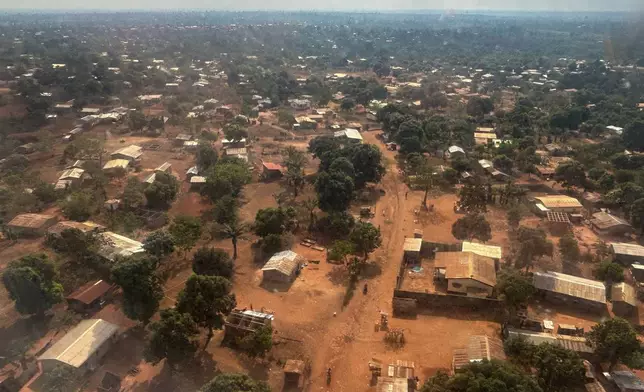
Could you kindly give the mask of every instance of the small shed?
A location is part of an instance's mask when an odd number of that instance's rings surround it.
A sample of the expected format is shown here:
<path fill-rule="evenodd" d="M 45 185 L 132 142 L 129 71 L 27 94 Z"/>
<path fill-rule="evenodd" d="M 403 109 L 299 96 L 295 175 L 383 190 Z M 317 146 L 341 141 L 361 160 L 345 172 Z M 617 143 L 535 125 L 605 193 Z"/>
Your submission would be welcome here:
<path fill-rule="evenodd" d="M 70 308 L 78 312 L 89 312 L 100 308 L 106 297 L 114 290 L 115 286 L 106 282 L 103 280 L 95 280 L 87 283 L 68 296 L 66 298 L 69 308 Z"/>
<path fill-rule="evenodd" d="M 143 148 L 139 146 L 135 145 L 131 145 L 120 149 L 114 152 L 110 155 L 112 159 L 123 159 L 128 161 L 133 162 L 139 159 L 143 154 Z"/>
<path fill-rule="evenodd" d="M 376 389 L 377 392 L 407 392 L 416 390 L 414 376 L 415 370 L 415 366 L 414 362 L 397 360 L 395 363 L 388 365 L 386 372 L 378 377 Z"/>
<path fill-rule="evenodd" d="M 641 284 L 644 283 L 644 265 L 642 264 L 631 264 L 630 269 L 631 273 L 633 277 L 637 282 Z"/>
<path fill-rule="evenodd" d="M 279 164 L 270 162 L 262 162 L 263 170 L 262 174 L 264 178 L 278 178 L 282 176 L 284 172 L 285 171 L 283 166 Z"/>
<path fill-rule="evenodd" d="M 169 162 L 165 162 L 162 164 L 153 171 L 157 172 L 171 173 L 172 166 Z"/>
<path fill-rule="evenodd" d="M 606 308 L 606 288 L 603 282 L 588 279 L 556 272 L 552 271 L 546 272 L 534 272 L 533 277 L 533 286 L 547 299 L 557 302 L 562 302 L 570 304 L 578 305 L 588 310 L 599 311 L 604 311 Z"/>
<path fill-rule="evenodd" d="M 103 171 L 107 173 L 114 173 L 119 170 L 127 170 L 129 166 L 130 162 L 130 160 L 124 159 L 113 159 L 107 162 L 106 162 L 104 166 L 103 167 Z"/>
<path fill-rule="evenodd" d="M 191 176 L 189 180 L 191 188 L 192 189 L 199 189 L 205 185 L 207 181 L 207 178 L 203 176 L 194 175 L 196 176 Z"/>
<path fill-rule="evenodd" d="M 448 148 L 445 152 L 444 156 L 449 159 L 453 159 L 459 157 L 459 156 L 464 158 L 466 154 L 465 155 L 465 151 L 461 147 L 453 145 Z"/>
<path fill-rule="evenodd" d="M 420 262 L 420 257 L 423 239 L 421 238 L 415 238 L 408 237 L 410 238 L 405 238 L 404 247 L 404 258 L 405 262 L 412 264 L 412 263 L 416 263 Z"/>
<path fill-rule="evenodd" d="M 298 274 L 301 264 L 303 260 L 301 256 L 290 250 L 275 253 L 262 268 L 263 278 L 265 280 L 283 282 L 292 282 Z"/>
<path fill-rule="evenodd" d="M 52 215 L 29 213 L 24 214 L 20 214 L 16 216 L 7 224 L 7 228 L 9 228 L 13 234 L 20 236 L 35 236 L 44 235 L 47 229 L 56 223 L 56 217 Z"/>
<path fill-rule="evenodd" d="M 188 134 L 184 134 L 182 133 L 178 135 L 177 135 L 174 140 L 174 144 L 178 146 L 181 146 L 185 143 L 183 142 L 190 141 L 192 138 L 192 136 Z"/>
<path fill-rule="evenodd" d="M 285 385 L 299 387 L 303 382 L 306 366 L 304 362 L 305 361 L 290 359 L 286 361 L 284 368 L 284 381 Z"/>
<path fill-rule="evenodd" d="M 610 378 L 616 385 L 620 392 L 637 392 L 644 391 L 644 382 L 632 372 L 627 370 L 622 370 L 620 371 L 616 371 L 610 372 Z"/>
<path fill-rule="evenodd" d="M 636 244 L 630 243 L 621 243 L 615 242 L 610 244 L 610 250 L 613 257 L 613 260 L 618 262 L 623 265 L 629 265 L 634 263 L 639 264 L 644 264 L 644 246 Z"/>
<path fill-rule="evenodd" d="M 250 333 L 253 333 L 261 328 L 265 326 L 271 326 L 275 315 L 267 313 L 259 312 L 251 310 L 242 310 L 234 309 L 228 316 L 224 324 L 225 326 L 225 332 L 224 341 L 235 342 L 237 338 L 243 337 Z"/>
<path fill-rule="evenodd" d="M 638 304 L 636 291 L 634 287 L 624 282 L 613 284 L 611 290 L 611 299 L 613 307 L 613 312 L 617 315 L 624 317 L 625 316 L 630 316 L 637 307 Z"/>
<path fill-rule="evenodd" d="M 593 214 L 590 220 L 591 226 L 594 231 L 599 234 L 616 236 L 628 234 L 633 230 L 632 226 L 624 219 L 613 215 L 607 212 L 602 211 Z"/>

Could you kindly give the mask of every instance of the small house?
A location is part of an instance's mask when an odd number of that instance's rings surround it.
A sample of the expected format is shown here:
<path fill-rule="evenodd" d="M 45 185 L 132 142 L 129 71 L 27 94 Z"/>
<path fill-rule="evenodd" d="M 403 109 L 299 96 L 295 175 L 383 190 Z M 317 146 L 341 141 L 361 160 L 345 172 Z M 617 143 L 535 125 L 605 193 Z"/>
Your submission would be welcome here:
<path fill-rule="evenodd" d="M 491 161 L 484 159 L 482 159 L 478 161 L 478 162 L 481 167 L 482 168 L 487 171 L 493 171 L 494 169 L 493 163 Z"/>
<path fill-rule="evenodd" d="M 469 338 L 467 347 L 454 350 L 452 362 L 452 369 L 455 374 L 471 363 L 479 363 L 485 360 L 490 361 L 494 359 L 497 360 L 505 360 L 506 356 L 503 347 L 503 343 L 500 339 L 486 336 L 484 335 L 480 335 L 476 336 L 470 336 Z"/>
<path fill-rule="evenodd" d="M 91 221 L 80 222 L 72 221 L 62 221 L 57 223 L 50 227 L 47 231 L 47 236 L 60 236 L 62 232 L 69 229 L 73 229 L 81 231 L 83 233 L 88 233 L 94 231 L 100 231 L 104 230 L 104 226 Z"/>
<path fill-rule="evenodd" d="M 421 238 L 413 238 L 405 238 L 404 247 L 404 259 L 406 263 L 411 264 L 420 262 L 421 251 L 423 239 Z"/>
<path fill-rule="evenodd" d="M 318 124 L 315 120 L 312 119 L 307 116 L 299 116 L 295 118 L 296 123 L 293 125 L 294 129 L 305 130 L 309 130 L 316 129 Z"/>
<path fill-rule="evenodd" d="M 494 132 L 494 128 L 490 128 L 478 127 L 474 133 L 474 140 L 477 145 L 486 145 L 494 141 L 497 137 L 496 133 Z"/>
<path fill-rule="evenodd" d="M 444 156 L 448 159 L 455 159 L 458 157 L 465 158 L 466 155 L 464 150 L 461 147 L 453 145 L 448 148 L 445 152 Z"/>
<path fill-rule="evenodd" d="M 546 343 L 559 346 L 575 352 L 581 355 L 589 355 L 593 353 L 593 348 L 588 345 L 586 337 L 578 336 L 574 336 L 555 334 L 544 332 L 538 332 L 527 330 L 516 329 L 511 327 L 504 327 L 502 332 L 505 339 L 513 337 L 523 337 L 528 342 L 535 345 Z"/>
<path fill-rule="evenodd" d="M 603 235 L 621 236 L 632 232 L 633 228 L 627 221 L 622 218 L 613 215 L 607 212 L 601 211 L 593 214 L 590 221 L 592 230 L 597 233 Z"/>
<path fill-rule="evenodd" d="M 102 319 L 88 319 L 80 321 L 80 323 L 47 349 L 38 359 L 42 365 L 43 370 L 47 372 L 61 365 L 65 366 L 69 366 L 77 370 L 79 374 L 95 369 L 99 366 L 101 360 L 118 338 L 119 327 Z"/>
<path fill-rule="evenodd" d="M 98 252 L 100 256 L 110 261 L 114 261 L 118 257 L 127 257 L 138 253 L 142 253 L 145 251 L 142 243 L 119 234 L 108 231 L 101 233 L 103 243 Z"/>
<path fill-rule="evenodd" d="M 347 128 L 347 129 L 339 131 L 334 132 L 334 137 L 350 142 L 357 143 L 361 143 L 363 142 L 363 138 L 359 131 L 356 129 L 351 128 Z"/>
<path fill-rule="evenodd" d="M 189 182 L 193 176 L 199 175 L 200 172 L 197 166 L 191 166 L 186 172 L 186 178 Z"/>
<path fill-rule="evenodd" d="M 378 376 L 376 384 L 376 392 L 408 392 L 416 390 L 415 371 L 415 366 L 414 362 L 396 360 L 396 362 L 391 364 Z"/>
<path fill-rule="evenodd" d="M 617 284 L 613 284 L 611 288 L 611 300 L 613 307 L 613 312 L 617 315 L 624 317 L 630 316 L 637 307 L 638 303 L 637 298 L 637 294 L 635 288 L 627 283 L 622 282 Z"/>
<path fill-rule="evenodd" d="M 71 186 L 80 186 L 87 176 L 84 169 L 74 167 L 74 168 L 67 169 L 63 172 L 59 178 L 59 181 L 68 181 Z"/>
<path fill-rule="evenodd" d="M 302 257 L 292 251 L 288 250 L 286 251 L 278 252 L 271 257 L 262 269 L 263 278 L 264 280 L 281 282 L 291 282 L 296 278 L 303 260 Z"/>
<path fill-rule="evenodd" d="M 472 252 L 437 252 L 434 264 L 435 272 L 440 280 L 447 280 L 447 291 L 471 296 L 482 297 L 491 297 L 496 283 L 496 272 L 495 263 L 493 259 L 486 257 L 480 256 Z"/>
<path fill-rule="evenodd" d="M 117 160 L 115 159 L 120 159 L 127 160 L 130 162 L 134 162 L 140 159 L 143 154 L 143 148 L 139 146 L 135 145 L 132 145 L 125 147 L 114 152 L 110 155 L 112 159 Z"/>
<path fill-rule="evenodd" d="M 114 290 L 115 286 L 106 282 L 103 280 L 95 280 L 87 283 L 66 297 L 69 308 L 82 313 L 90 312 L 99 309 L 104 302 L 106 297 Z"/>
<path fill-rule="evenodd" d="M 147 184 L 153 184 L 156 180 L 156 172 L 153 172 L 145 178 L 143 182 Z"/>
<path fill-rule="evenodd" d="M 535 197 L 535 200 L 549 210 L 555 212 L 561 212 L 573 214 L 578 214 L 582 212 L 583 208 L 582 204 L 576 199 L 572 197 L 564 195 L 549 195 L 547 196 L 541 196 Z"/>
<path fill-rule="evenodd" d="M 552 233 L 556 235 L 562 235 L 571 229 L 572 224 L 568 214 L 563 212 L 552 211 L 548 210 L 546 213 L 546 220 L 549 228 Z"/>
<path fill-rule="evenodd" d="M 196 151 L 199 145 L 199 141 L 197 140 L 190 140 L 184 142 L 182 147 L 186 150 L 189 151 Z"/>
<path fill-rule="evenodd" d="M 270 162 L 262 162 L 263 169 L 262 176 L 267 179 L 280 178 L 283 174 L 285 170 L 283 166 L 279 164 Z"/>
<path fill-rule="evenodd" d="M 130 161 L 126 159 L 113 159 L 107 162 L 106 162 L 102 169 L 108 174 L 112 174 L 115 173 L 120 170 L 125 170 L 126 172 L 130 164 Z"/>
<path fill-rule="evenodd" d="M 224 139 L 222 140 L 222 144 L 224 148 L 236 148 L 245 147 L 247 142 L 246 138 L 243 138 L 239 140 L 234 140 Z"/>
<path fill-rule="evenodd" d="M 639 245 L 637 244 L 612 242 L 614 243 L 610 243 L 610 251 L 612 255 L 613 261 L 619 262 L 620 264 L 628 266 L 635 263 L 638 264 L 644 264 L 644 246 Z"/>
<path fill-rule="evenodd" d="M 603 312 L 606 308 L 606 288 L 603 282 L 588 279 L 556 272 L 552 271 L 546 272 L 534 272 L 533 277 L 533 285 L 545 298 L 554 302 L 561 302 L 579 306 L 585 309 L 594 311 Z"/>
<path fill-rule="evenodd" d="M 47 229 L 56 223 L 57 220 L 55 216 L 42 214 L 30 213 L 23 214 L 16 215 L 7 225 L 7 227 L 11 232 L 13 234 L 19 236 L 39 236 L 44 235 Z"/>
<path fill-rule="evenodd" d="M 207 180 L 207 178 L 203 176 L 193 175 L 195 176 L 191 176 L 189 180 L 191 189 L 193 190 L 197 190 L 201 188 L 206 184 Z"/>
<path fill-rule="evenodd" d="M 247 148 L 243 147 L 239 148 L 229 148 L 225 150 L 225 153 L 226 157 L 238 158 L 246 162 L 248 162 L 248 153 Z"/>
<path fill-rule="evenodd" d="M 183 142 L 190 141 L 192 138 L 192 136 L 188 134 L 185 134 L 181 133 L 175 137 L 174 142 L 175 145 L 181 146 L 185 143 Z"/>
<path fill-rule="evenodd" d="M 293 109 L 300 110 L 307 110 L 311 108 L 311 101 L 307 99 L 294 99 L 289 101 L 290 105 Z"/>
<path fill-rule="evenodd" d="M 632 372 L 627 370 L 622 370 L 618 371 L 613 371 L 609 373 L 610 377 L 609 379 L 616 385 L 620 392 L 639 392 L 644 391 L 644 382 Z"/>

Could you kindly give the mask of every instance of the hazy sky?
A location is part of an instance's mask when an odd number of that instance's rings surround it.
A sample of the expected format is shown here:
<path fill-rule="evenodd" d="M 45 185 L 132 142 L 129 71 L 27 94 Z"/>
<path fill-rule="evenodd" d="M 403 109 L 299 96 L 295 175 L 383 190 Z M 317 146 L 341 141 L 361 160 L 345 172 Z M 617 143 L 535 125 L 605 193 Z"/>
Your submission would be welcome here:
<path fill-rule="evenodd" d="M 65 9 L 70 10 L 77 9 L 202 9 L 225 10 L 359 10 L 452 9 L 456 10 L 469 9 L 504 10 L 537 10 L 560 11 L 644 11 L 644 0 L 482 0 L 326 0 L 166 0 L 113 0 L 99 1 L 77 0 L 22 0 L 14 3 L 9 0 L 0 0 L 0 9 L 18 8 L 23 9 Z"/>

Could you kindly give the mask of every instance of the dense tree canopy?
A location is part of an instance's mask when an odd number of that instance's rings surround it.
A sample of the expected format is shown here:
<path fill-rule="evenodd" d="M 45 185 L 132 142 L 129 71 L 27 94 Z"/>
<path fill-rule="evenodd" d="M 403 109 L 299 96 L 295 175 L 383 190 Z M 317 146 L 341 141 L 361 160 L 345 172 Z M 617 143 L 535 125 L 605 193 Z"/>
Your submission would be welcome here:
<path fill-rule="evenodd" d="M 30 314 L 41 315 L 55 304 L 63 300 L 63 286 L 57 282 L 57 273 L 54 265 L 45 254 L 32 254 L 10 262 L 8 266 L 2 274 L 2 280 L 8 293 L 10 298 L 15 301 L 15 306 L 17 311 L 23 314 Z"/>

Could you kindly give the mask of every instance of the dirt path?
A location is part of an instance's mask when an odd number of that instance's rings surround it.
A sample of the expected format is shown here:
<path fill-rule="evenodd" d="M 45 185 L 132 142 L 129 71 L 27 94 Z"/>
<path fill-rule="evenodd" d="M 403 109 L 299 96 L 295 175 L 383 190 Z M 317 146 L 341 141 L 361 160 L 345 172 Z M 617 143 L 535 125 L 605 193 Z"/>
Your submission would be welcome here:
<path fill-rule="evenodd" d="M 406 232 L 402 216 L 407 207 L 405 197 L 406 185 L 400 181 L 393 153 L 385 149 L 383 144 L 375 138 L 375 132 L 364 132 L 363 136 L 366 142 L 378 146 L 386 157 L 390 164 L 381 184 L 386 193 L 378 202 L 376 208 L 376 216 L 373 223 L 381 228 L 383 244 L 372 256 L 371 260 L 377 260 L 381 268 L 380 275 L 368 280 L 369 290 L 368 295 L 363 295 L 361 289 L 363 281 L 359 282 L 356 292 L 351 302 L 328 326 L 324 341 L 318 349 L 312 365 L 311 390 L 356 391 L 367 390 L 368 386 L 364 377 L 356 376 L 365 373 L 370 356 L 365 347 L 382 342 L 382 335 L 374 332 L 374 324 L 378 319 L 381 310 L 391 314 L 391 300 L 395 284 L 399 261 L 402 257 L 402 247 Z M 332 381 L 329 388 L 326 384 L 326 370 L 329 366 L 332 370 Z"/>

